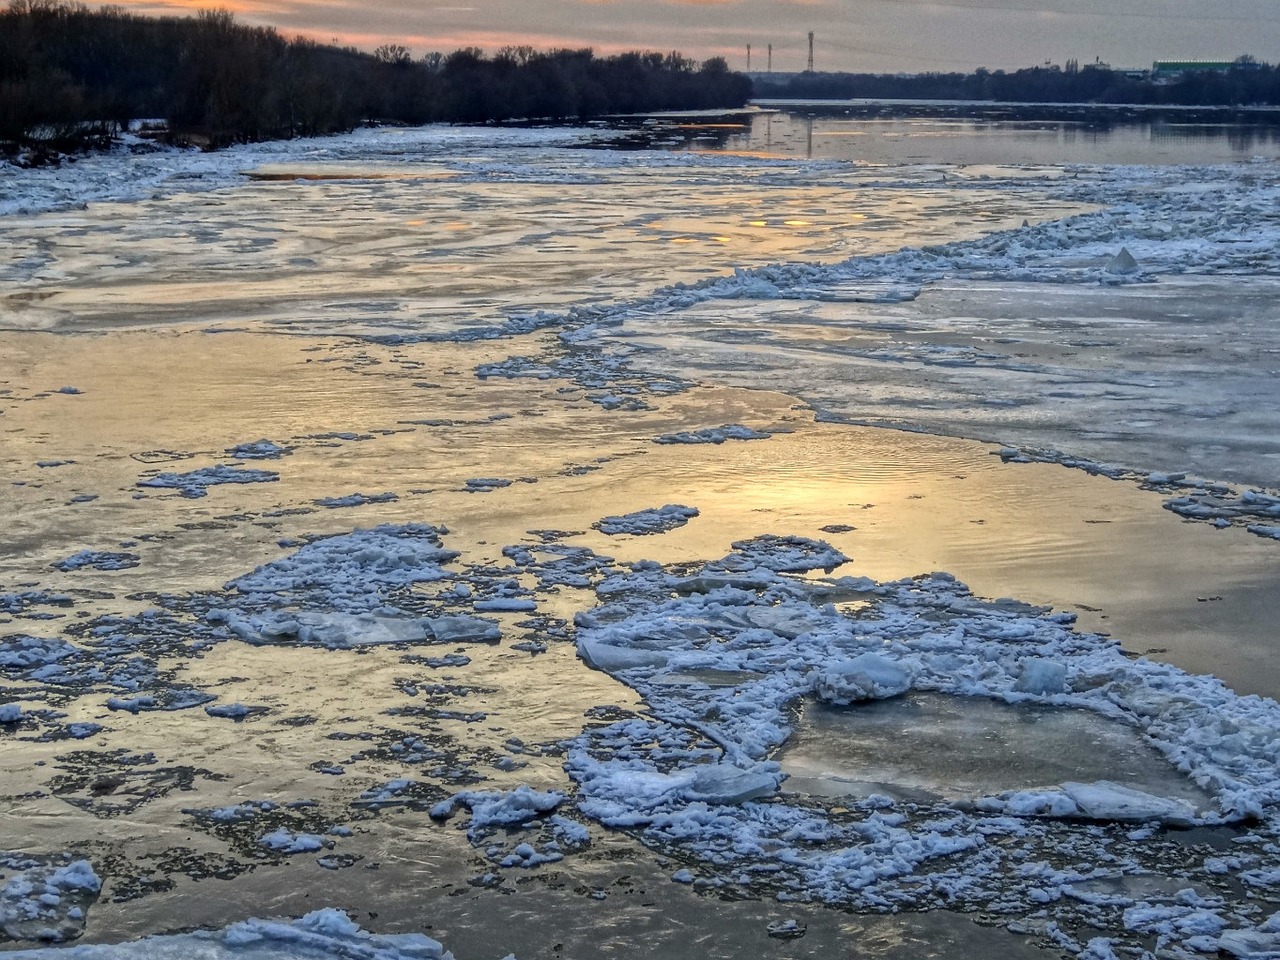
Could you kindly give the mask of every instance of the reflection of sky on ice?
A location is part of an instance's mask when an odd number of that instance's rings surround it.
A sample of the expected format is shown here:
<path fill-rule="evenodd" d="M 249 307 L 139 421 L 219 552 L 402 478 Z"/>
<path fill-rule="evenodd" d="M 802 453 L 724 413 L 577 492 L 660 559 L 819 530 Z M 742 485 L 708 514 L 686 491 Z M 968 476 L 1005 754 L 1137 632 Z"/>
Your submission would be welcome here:
<path fill-rule="evenodd" d="M 592 897 L 564 903 L 544 890 L 548 924 L 622 933 L 648 909 L 615 891 L 619 851 L 675 916 L 686 891 L 738 891 L 796 911 L 736 950 L 758 950 L 797 916 L 822 929 L 810 899 L 871 910 L 959 907 L 993 912 L 1037 946 L 1101 957 L 1129 946 L 1244 952 L 1276 946 L 1263 898 L 1276 887 L 1277 705 L 1227 689 L 1274 694 L 1275 544 L 1264 537 L 1277 504 L 1176 475 L 1269 485 L 1275 460 L 1273 165 L 1197 168 L 959 166 L 563 149 L 582 135 L 553 131 L 389 131 L 202 155 L 139 154 L 128 178 L 102 159 L 8 179 L 0 205 L 49 212 L 0 219 L 10 258 L 0 265 L 0 405 L 11 550 L 0 561 L 0 736 L 20 747 L 2 767 L 15 831 L 1 840 L 0 918 L 11 937 L 49 931 L 116 938 L 332 905 L 379 910 L 395 934 L 414 916 L 454 917 L 448 944 L 521 951 L 498 920 L 516 877 L 561 870 Z M 300 927 L 231 929 L 201 941 L 218 956 L 277 956 L 309 931 L 311 947 L 431 957 L 427 944 L 370 940 L 341 917 L 323 914 Z M 228 891 L 224 905 L 185 909 L 197 883 Z M 1181 523 L 1150 491 L 1182 497 L 1178 512 L 1235 529 Z M 479 898 L 469 919 L 450 906 L 450 883 Z M 991 769 L 975 771 L 951 745 L 963 740 Z M 191 947 L 176 940 L 149 947 L 156 957 Z M 852 748 L 824 750 L 828 725 Z M 82 860 L 106 883 L 99 901 Z M 858 705 L 910 687 L 908 699 Z"/>
<path fill-rule="evenodd" d="M 446 335 L 538 311 L 633 298 L 660 286 L 730 273 L 733 268 L 789 261 L 832 260 L 930 242 L 943 232 L 962 237 L 1017 223 L 1026 214 L 1025 199 L 985 190 L 982 204 L 941 187 L 936 170 L 909 171 L 896 189 L 880 185 L 870 170 L 798 161 L 739 160 L 729 166 L 700 157 L 554 150 L 538 145 L 542 138 L 502 133 L 506 148 L 477 156 L 470 141 L 400 145 L 396 132 L 373 140 L 381 150 L 360 171 L 337 146 L 281 156 L 264 148 L 233 154 L 195 179 L 206 190 L 94 209 L 91 228 L 74 209 L 43 218 L 12 238 L 17 255 L 5 268 L 4 321 L 28 330 L 68 323 L 78 328 L 134 311 L 140 320 L 224 320 L 238 313 L 292 330 Z M 151 174 L 167 192 L 188 186 L 188 179 L 151 161 Z M 244 184 L 235 171 L 260 164 L 273 178 Z M 316 179 L 316 171 L 335 161 L 351 180 Z M 1042 201 L 1044 216 L 1064 215 L 1077 205 Z M 50 187 L 48 203 L 73 202 Z"/>

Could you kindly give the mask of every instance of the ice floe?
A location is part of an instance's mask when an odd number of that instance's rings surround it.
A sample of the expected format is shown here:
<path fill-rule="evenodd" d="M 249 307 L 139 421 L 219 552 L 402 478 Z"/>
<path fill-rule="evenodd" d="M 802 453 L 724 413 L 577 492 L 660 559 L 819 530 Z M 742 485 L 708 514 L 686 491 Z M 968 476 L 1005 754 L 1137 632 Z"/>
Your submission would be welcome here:
<path fill-rule="evenodd" d="M 379 607 L 379 589 L 444 579 L 448 576 L 441 565 L 456 559 L 459 553 L 442 547 L 440 537 L 446 530 L 424 524 L 401 526 L 383 526 L 313 541 L 291 555 L 263 566 L 230 582 L 228 587 L 246 595 L 287 598 L 314 590 L 323 590 L 329 608 L 344 612 L 364 612 Z"/>
<path fill-rule="evenodd" d="M 333 845 L 333 841 L 314 834 L 295 833 L 284 828 L 280 828 L 259 838 L 259 843 L 271 850 L 287 854 L 314 852 Z"/>
<path fill-rule="evenodd" d="M 273 471 L 248 469 L 241 467 L 219 465 L 181 473 L 165 472 L 137 481 L 137 487 L 177 490 L 182 496 L 193 499 L 206 496 L 208 487 L 220 485 L 271 482 L 279 480 L 279 474 Z"/>
<path fill-rule="evenodd" d="M 279 444 L 265 438 L 255 441 L 243 443 L 226 449 L 225 452 L 234 459 L 243 460 L 271 460 L 278 459 L 291 453 L 294 448 Z"/>
<path fill-rule="evenodd" d="M 267 712 L 267 708 L 259 706 L 249 706 L 239 703 L 217 704 L 204 706 L 205 713 L 209 716 L 240 721 L 256 714 Z"/>
<path fill-rule="evenodd" d="M 205 960 L 331 960 L 337 956 L 348 960 L 452 960 L 453 955 L 438 942 L 421 934 L 378 935 L 363 930 L 342 911 L 326 907 L 293 921 L 253 919 L 234 924 L 220 930 L 151 937 L 127 943 L 104 945 L 83 945 L 60 949 L 23 950 L 9 954 L 17 960 Z"/>
<path fill-rule="evenodd" d="M 491 827 L 520 823 L 554 810 L 565 800 L 565 794 L 555 791 L 536 791 L 524 785 L 504 793 L 486 791 L 467 791 L 459 793 L 432 808 L 431 817 L 444 820 L 452 815 L 463 806 L 471 812 L 470 830 L 479 831 Z"/>
<path fill-rule="evenodd" d="M 465 481 L 464 491 L 474 493 L 485 493 L 511 486 L 512 480 L 505 478 L 473 478 Z"/>
<path fill-rule="evenodd" d="M 624 534 L 637 535 L 647 535 L 660 534 L 684 526 L 690 519 L 699 515 L 698 508 L 669 504 L 662 507 L 643 510 L 624 515 L 606 516 L 592 525 L 606 535 L 616 536 Z"/>
<path fill-rule="evenodd" d="M 318 498 L 314 502 L 319 506 L 332 509 L 363 506 L 369 504 L 379 504 L 397 501 L 398 497 L 394 492 L 385 492 L 380 494 L 371 494 L 355 493 L 339 497 Z"/>
<path fill-rule="evenodd" d="M 102 884 L 90 861 L 78 860 L 63 866 L 33 866 L 10 877 L 0 889 L 0 929 L 9 939 L 60 942 L 75 939 L 83 932 L 88 908 L 96 900 Z"/>
<path fill-rule="evenodd" d="M 761 440 L 770 438 L 770 433 L 752 429 L 739 424 L 729 424 L 718 428 L 709 428 L 665 434 L 654 438 L 654 442 L 660 444 L 721 444 L 728 440 Z"/>
<path fill-rule="evenodd" d="M 108 571 L 120 570 L 136 567 L 141 560 L 137 554 L 120 551 L 95 551 L 83 550 L 56 562 L 53 566 L 64 573 L 82 569 L 92 569 Z"/>
<path fill-rule="evenodd" d="M 1280 764 L 1271 745 L 1280 737 L 1280 705 L 1234 694 L 1212 677 L 1189 675 L 1167 665 L 1127 658 L 1111 639 L 1073 630 L 1074 617 L 1007 601 L 982 601 L 945 573 L 882 584 L 857 582 L 873 599 L 853 612 L 826 604 L 829 584 L 792 575 L 842 563 L 824 544 L 795 538 L 760 538 L 738 544 L 730 558 L 679 574 L 643 562 L 599 586 L 600 606 L 578 617 L 578 650 L 588 664 L 615 674 L 642 694 L 651 714 L 585 732 L 571 748 L 565 765 L 578 784 L 578 809 L 607 826 L 631 829 L 653 847 L 699 861 L 699 883 L 878 910 L 963 905 L 1024 917 L 1013 925 L 1034 926 L 1042 893 L 1055 903 L 1056 917 L 1080 911 L 1118 930 L 1147 928 L 1123 912 L 1142 902 L 1133 896 L 1086 903 L 1072 894 L 1072 885 L 1093 876 L 1140 875 L 1179 863 L 1188 882 L 1212 883 L 1221 867 L 1188 865 L 1176 837 L 1150 828 L 1258 823 L 1258 842 L 1231 872 L 1280 860 L 1276 806 L 1280 801 Z M 1083 711 L 1135 731 L 1189 787 L 1175 795 L 1158 795 L 1100 777 L 953 801 L 853 793 L 842 814 L 802 793 L 791 793 L 773 756 L 791 737 L 795 705 L 816 692 L 843 703 L 856 723 L 857 701 L 919 691 Z M 1169 940 L 1193 948 L 1218 932 L 1190 923 L 1170 927 Z M 1239 901 L 1216 908 L 1221 929 L 1250 927 L 1249 906 Z M 665 682 L 672 675 L 712 670 L 739 678 L 737 683 Z M 1189 802 L 1193 785 L 1209 803 Z M 1067 849 L 1070 868 L 1052 867 Z"/>
<path fill-rule="evenodd" d="M 1164 508 L 1188 520 L 1207 522 L 1219 527 L 1240 526 L 1258 536 L 1274 538 L 1274 526 L 1256 521 L 1280 518 L 1280 493 L 1248 488 L 1238 494 L 1229 484 L 1179 473 L 1140 470 L 1112 463 L 1100 463 L 1052 449 L 1030 449 L 1005 446 L 994 452 L 1006 463 L 1053 463 L 1107 478 L 1134 482 L 1144 489 L 1172 496 L 1163 503 Z"/>

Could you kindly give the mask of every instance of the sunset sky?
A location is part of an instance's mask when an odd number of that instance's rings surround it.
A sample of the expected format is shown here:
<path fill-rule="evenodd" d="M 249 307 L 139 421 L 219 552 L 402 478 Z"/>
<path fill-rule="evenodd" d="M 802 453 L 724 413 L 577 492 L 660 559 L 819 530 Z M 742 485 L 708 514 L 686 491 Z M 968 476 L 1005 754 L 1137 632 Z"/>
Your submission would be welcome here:
<path fill-rule="evenodd" d="M 752 69 L 765 69 L 767 44 L 773 43 L 773 69 L 780 71 L 804 69 L 809 29 L 816 33 L 815 66 L 820 70 L 925 72 L 979 67 L 1017 67 L 1075 58 L 1086 64 L 1098 58 L 1117 67 L 1149 66 L 1153 59 L 1232 59 L 1245 52 L 1272 63 L 1280 59 L 1280 3 L 1275 0 L 838 0 L 225 0 L 124 0 L 120 5 L 146 13 L 179 13 L 216 6 L 231 10 L 241 22 L 275 26 L 287 35 L 299 34 L 370 50 L 383 43 L 401 43 L 417 54 L 474 45 L 491 51 L 507 45 L 592 47 L 603 54 L 628 49 L 678 50 L 695 59 L 724 55 L 735 69 L 746 68 L 746 44 L 752 44 Z"/>

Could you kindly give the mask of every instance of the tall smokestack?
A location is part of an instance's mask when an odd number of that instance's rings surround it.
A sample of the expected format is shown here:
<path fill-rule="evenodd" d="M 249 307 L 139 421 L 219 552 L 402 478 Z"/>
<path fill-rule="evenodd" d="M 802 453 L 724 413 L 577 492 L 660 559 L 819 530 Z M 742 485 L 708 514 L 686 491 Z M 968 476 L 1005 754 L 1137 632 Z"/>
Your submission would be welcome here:
<path fill-rule="evenodd" d="M 807 72 L 814 72 L 814 32 L 810 31 L 808 34 L 808 51 Z"/>

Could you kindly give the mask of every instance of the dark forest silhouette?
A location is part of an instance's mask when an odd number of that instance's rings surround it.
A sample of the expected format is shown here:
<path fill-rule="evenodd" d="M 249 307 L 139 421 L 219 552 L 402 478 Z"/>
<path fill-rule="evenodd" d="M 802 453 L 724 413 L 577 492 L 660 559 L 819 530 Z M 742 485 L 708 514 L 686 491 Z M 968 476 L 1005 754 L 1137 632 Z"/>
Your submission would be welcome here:
<path fill-rule="evenodd" d="M 1280 68 L 1243 57 L 1226 69 L 1187 70 L 1171 77 L 1136 76 L 1104 66 L 1067 63 L 1066 67 L 1036 67 L 1009 72 L 980 69 L 972 73 L 935 73 L 912 75 L 890 75 L 835 73 L 806 73 L 782 77 L 776 82 L 757 77 L 755 96 L 761 98 L 816 99 L 883 99 L 989 101 L 1040 103 L 1222 106 L 1280 105 Z"/>
<path fill-rule="evenodd" d="M 537 51 L 529 47 L 510 47 L 489 58 L 475 48 L 413 59 L 405 47 L 387 44 L 371 54 L 280 35 L 275 29 L 238 24 L 227 11 L 206 11 L 193 18 L 153 18 L 129 14 L 114 6 L 95 10 L 59 0 L 12 0 L 0 14 L 0 147 L 39 160 L 39 154 L 104 145 L 133 120 L 163 119 L 170 140 L 213 148 L 235 143 L 348 131 L 365 122 L 485 122 L 520 118 L 559 120 L 658 110 L 738 107 L 750 98 L 751 82 L 718 58 L 698 64 L 675 53 L 629 53 L 603 58 L 588 50 Z"/>

